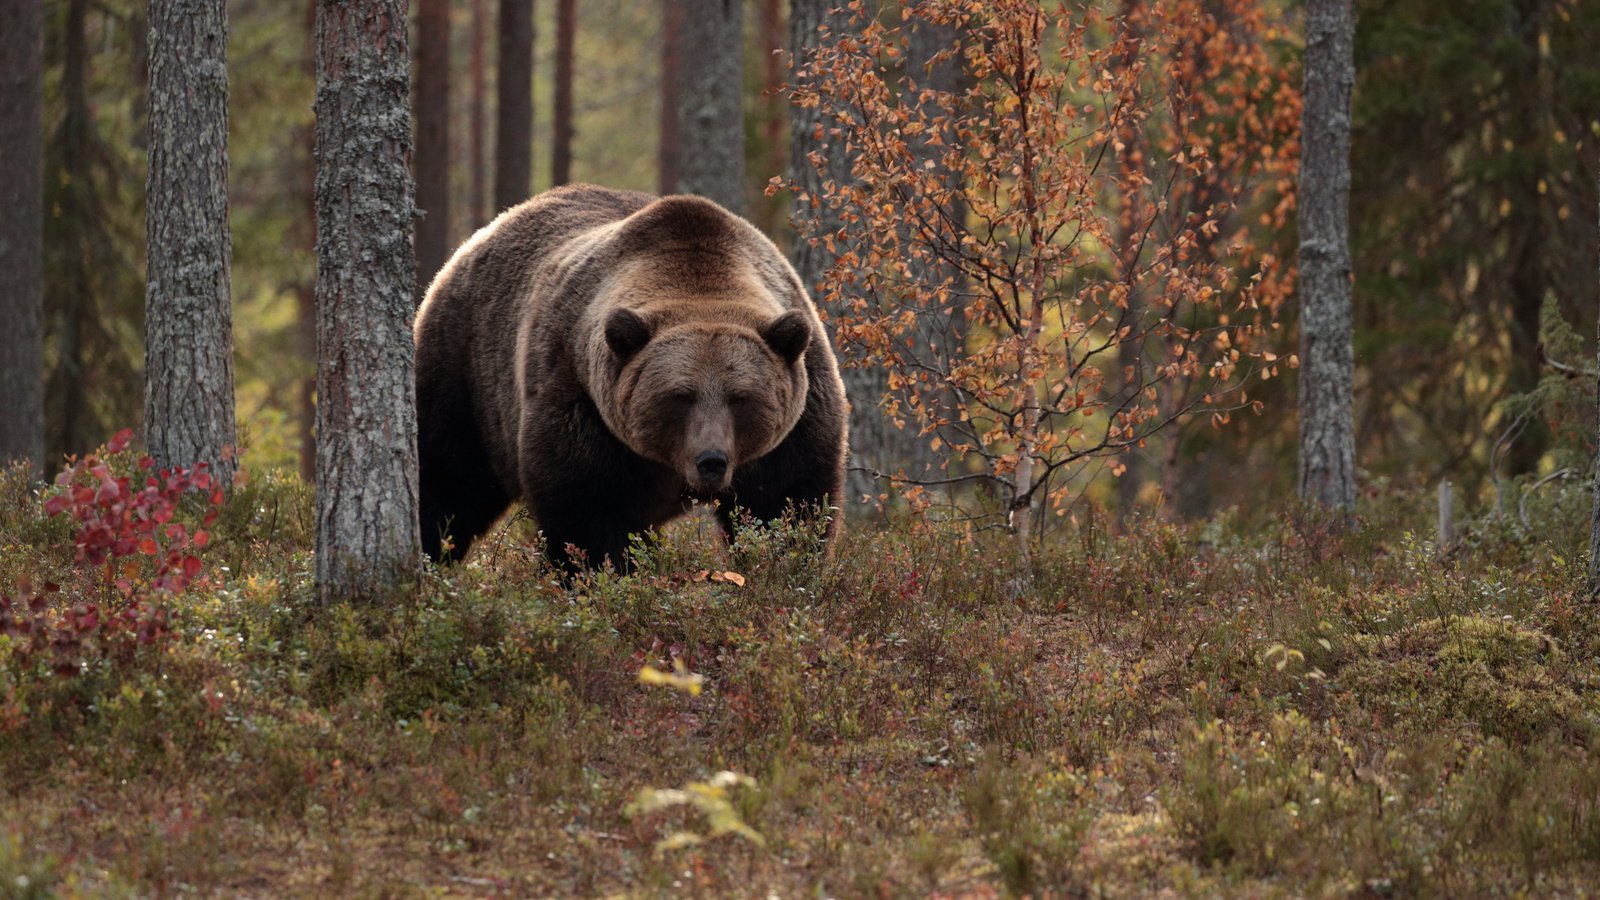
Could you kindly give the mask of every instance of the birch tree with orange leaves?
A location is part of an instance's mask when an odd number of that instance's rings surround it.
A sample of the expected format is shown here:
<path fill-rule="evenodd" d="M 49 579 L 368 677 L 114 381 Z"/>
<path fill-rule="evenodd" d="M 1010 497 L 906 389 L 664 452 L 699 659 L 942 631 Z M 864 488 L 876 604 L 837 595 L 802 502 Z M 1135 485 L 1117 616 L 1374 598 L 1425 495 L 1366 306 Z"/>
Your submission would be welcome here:
<path fill-rule="evenodd" d="M 1040 521 L 1063 514 L 1097 472 L 1116 469 L 1116 456 L 1172 425 L 1203 416 L 1219 427 L 1237 410 L 1256 407 L 1247 389 L 1294 360 L 1276 355 L 1265 340 L 1281 299 L 1271 260 L 1244 258 L 1216 243 L 1239 192 L 1220 190 L 1203 209 L 1173 202 L 1183 186 L 1216 176 L 1222 140 L 1202 130 L 1177 131 L 1190 99 L 1178 79 L 1194 19 L 1184 5 L 1152 7 L 1136 30 L 1116 14 L 1118 3 L 1044 5 L 1033 0 L 926 0 L 904 10 L 899 24 L 885 25 L 855 2 L 855 28 L 810 59 L 793 101 L 818 110 L 831 138 L 851 159 L 851 179 L 828 179 L 815 194 L 796 187 L 799 203 L 819 202 L 839 212 L 840 227 L 806 236 L 834 248 L 838 259 L 821 286 L 849 365 L 878 364 L 889 370 L 884 414 L 918 430 L 946 462 L 942 478 L 897 478 L 907 500 L 926 508 L 939 485 L 967 512 L 994 513 L 1012 533 L 1025 559 Z M 922 83 L 926 69 L 898 66 L 918 18 L 958 36 L 950 51 L 966 75 L 953 90 Z M 1129 130 L 1188 135 L 1188 142 L 1150 140 L 1137 167 L 1118 163 Z M 950 339 L 932 344 L 919 338 L 919 321 L 948 318 Z"/>

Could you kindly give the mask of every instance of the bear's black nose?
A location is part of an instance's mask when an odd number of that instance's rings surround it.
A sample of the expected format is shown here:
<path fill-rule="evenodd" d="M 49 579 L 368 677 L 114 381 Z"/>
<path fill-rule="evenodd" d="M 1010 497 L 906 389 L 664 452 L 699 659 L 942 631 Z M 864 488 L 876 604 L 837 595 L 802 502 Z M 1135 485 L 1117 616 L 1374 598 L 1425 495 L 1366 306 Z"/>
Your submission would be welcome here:
<path fill-rule="evenodd" d="M 728 460 L 726 454 L 719 450 L 703 451 L 696 457 L 695 461 L 698 472 L 702 479 L 708 482 L 718 482 L 726 472 Z"/>

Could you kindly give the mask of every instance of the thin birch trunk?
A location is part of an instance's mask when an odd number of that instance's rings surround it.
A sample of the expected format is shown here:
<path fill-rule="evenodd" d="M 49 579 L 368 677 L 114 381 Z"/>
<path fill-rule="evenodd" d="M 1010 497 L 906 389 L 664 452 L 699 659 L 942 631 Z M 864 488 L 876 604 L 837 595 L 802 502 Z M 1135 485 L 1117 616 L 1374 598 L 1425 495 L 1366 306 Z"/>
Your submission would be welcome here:
<path fill-rule="evenodd" d="M 1041 413 L 1038 384 L 1034 374 L 1044 330 L 1045 298 L 1047 294 L 1045 259 L 1043 252 L 1046 239 L 1039 212 L 1041 202 L 1038 195 L 1036 163 L 1031 143 L 1029 119 L 1031 96 L 1019 91 L 1021 132 L 1023 137 L 1020 179 L 1023 189 L 1024 212 L 1027 222 L 1027 247 L 1031 257 L 1027 283 L 1030 292 L 1027 324 L 1019 364 L 1019 404 L 1022 424 L 1018 436 L 1018 456 L 1014 477 L 1014 495 L 1010 510 L 1010 524 L 1016 539 L 1019 556 L 1025 567 L 1031 561 L 1035 459 L 1040 435 Z M 1029 579 L 1029 572 L 1025 568 L 1020 577 L 1025 585 Z M 1027 83 L 1028 78 L 1018 77 L 1017 84 Z"/>

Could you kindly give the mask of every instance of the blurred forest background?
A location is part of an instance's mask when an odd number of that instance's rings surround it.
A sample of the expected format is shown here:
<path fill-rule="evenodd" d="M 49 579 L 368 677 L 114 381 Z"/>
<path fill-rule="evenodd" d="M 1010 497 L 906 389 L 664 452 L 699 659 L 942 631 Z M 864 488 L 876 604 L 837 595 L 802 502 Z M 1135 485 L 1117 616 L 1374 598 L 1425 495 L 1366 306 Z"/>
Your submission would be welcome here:
<path fill-rule="evenodd" d="M 1595 273 L 1600 74 L 1591 53 L 1600 40 L 1600 5 L 1554 0 L 1360 0 L 1358 14 L 1351 196 L 1358 464 L 1369 484 L 1427 485 L 1448 477 L 1479 501 L 1490 499 L 1495 479 L 1581 469 L 1592 444 L 1592 379 L 1575 377 L 1590 358 L 1600 289 Z M 143 4 L 130 0 L 52 0 L 46 3 L 46 333 L 48 457 L 85 450 L 141 419 L 146 84 Z M 311 321 L 313 267 L 311 3 L 238 0 L 229 4 L 230 162 L 238 413 L 250 468 L 292 467 L 310 475 L 308 441 L 314 373 Z M 663 4 L 586 0 L 575 5 L 571 180 L 653 191 L 661 186 Z M 1136 503 L 1191 516 L 1286 495 L 1294 489 L 1294 378 L 1291 372 L 1251 388 L 1264 410 L 1216 430 L 1198 418 L 1132 463 L 1133 490 L 1119 491 L 1106 468 L 1088 490 L 1105 504 Z M 483 0 L 449 3 L 450 247 L 490 219 L 496 65 L 495 8 Z M 785 248 L 794 246 L 786 190 L 766 191 L 769 180 L 790 175 L 786 3 L 750 0 L 745 17 L 745 145 L 748 216 Z M 1200 58 L 1214 80 L 1248 59 L 1263 91 L 1301 84 L 1302 7 L 1275 0 L 1217 0 L 1196 4 L 1252 50 Z M 1295 259 L 1293 177 L 1280 171 L 1252 188 L 1223 231 L 1257 258 Z M 551 186 L 558 2 L 535 4 L 533 190 Z M 1288 303 L 1271 338 L 1284 356 L 1294 351 L 1294 303 Z M 1293 133 L 1274 149 L 1293 156 Z"/>

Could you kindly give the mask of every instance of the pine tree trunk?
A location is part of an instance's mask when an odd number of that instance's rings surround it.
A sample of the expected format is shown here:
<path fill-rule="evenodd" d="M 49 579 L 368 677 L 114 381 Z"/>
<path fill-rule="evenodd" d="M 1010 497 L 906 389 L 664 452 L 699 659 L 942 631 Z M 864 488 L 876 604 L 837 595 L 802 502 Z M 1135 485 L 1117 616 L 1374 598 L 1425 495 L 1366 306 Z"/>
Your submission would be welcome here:
<path fill-rule="evenodd" d="M 1355 505 L 1351 284 L 1348 231 L 1351 92 L 1354 81 L 1353 47 L 1354 23 L 1353 0 L 1307 0 L 1305 78 L 1299 199 L 1300 236 L 1299 263 L 1301 322 L 1299 385 L 1299 495 L 1304 499 L 1344 510 Z"/>
<path fill-rule="evenodd" d="M 497 75 L 497 117 L 495 141 L 495 214 L 529 198 L 531 178 L 533 104 L 533 0 L 500 0 Z"/>
<path fill-rule="evenodd" d="M 1551 170 L 1542 149 L 1552 146 L 1545 123 L 1553 104 L 1541 41 L 1546 39 L 1547 0 L 1517 0 L 1515 37 L 1520 45 L 1520 63 L 1505 73 L 1510 89 L 1507 94 L 1520 98 L 1511 117 L 1511 137 L 1524 161 L 1508 185 L 1509 212 L 1503 225 L 1509 245 L 1510 320 L 1504 324 L 1511 350 L 1504 392 L 1508 397 L 1531 392 L 1539 385 L 1541 365 L 1539 345 L 1542 307 L 1552 281 L 1551 239 L 1545 213 L 1546 198 L 1541 188 Z M 1552 436 L 1542 416 L 1532 416 L 1505 455 L 1506 471 L 1513 476 L 1536 472 Z"/>
<path fill-rule="evenodd" d="M 745 177 L 743 95 L 743 3 L 738 0 L 677 0 L 682 3 L 683 45 L 690 50 L 680 61 L 679 98 L 679 128 L 681 144 L 679 192 L 702 195 L 741 215 L 745 212 Z"/>
<path fill-rule="evenodd" d="M 453 248 L 450 230 L 450 0 L 419 0 L 417 20 L 418 47 L 416 57 L 414 103 L 416 127 L 415 167 L 417 204 L 423 214 L 416 224 L 415 241 L 417 264 L 417 298 L 419 302 L 429 282 L 444 264 Z"/>
<path fill-rule="evenodd" d="M 679 85 L 681 77 L 682 15 L 681 0 L 659 0 L 661 56 L 658 161 L 659 193 L 665 195 L 677 192 L 680 177 L 679 162 L 681 151 L 679 132 Z"/>
<path fill-rule="evenodd" d="M 146 381 L 145 443 L 157 465 L 190 467 L 203 461 L 226 483 L 232 474 L 235 437 L 230 290 L 231 243 L 227 189 L 228 89 L 226 60 L 227 22 L 224 0 L 152 0 L 149 6 L 150 112 L 147 203 Z"/>
<path fill-rule="evenodd" d="M 413 345 L 411 335 L 415 274 L 411 235 L 414 211 L 407 159 L 411 149 L 405 0 L 321 0 L 317 25 L 318 73 L 317 101 L 318 347 L 316 580 L 319 597 L 328 602 L 365 596 L 414 579 L 420 562 L 420 543 Z"/>
<path fill-rule="evenodd" d="M 761 89 L 762 97 L 762 154 L 755 180 L 756 184 L 767 184 L 772 178 L 786 175 L 789 147 L 784 139 L 788 116 L 783 91 L 785 76 L 782 52 L 787 46 L 782 0 L 761 0 L 759 7 L 759 55 L 762 65 Z M 777 239 L 782 228 L 783 194 L 776 193 L 757 199 L 752 219 L 761 231 Z"/>
<path fill-rule="evenodd" d="M 37 0 L 0 0 L 0 124 L 0 158 L 6 161 L 6 174 L 0 183 L 0 259 L 0 466 L 17 461 L 29 461 L 36 476 L 44 474 L 42 305 L 43 299 L 43 62 L 42 49 L 43 5 Z"/>
<path fill-rule="evenodd" d="M 297 342 L 305 364 L 305 373 L 297 387 L 300 446 L 298 457 L 298 471 L 304 484 L 314 484 L 316 476 L 315 403 L 317 360 L 315 272 L 314 267 L 295 287 L 297 320 L 295 329 Z M 316 134 L 314 121 L 301 126 L 297 142 L 301 154 L 297 203 L 303 214 L 299 219 L 298 238 L 301 249 L 314 259 L 316 251 Z M 304 19 L 304 73 L 313 84 L 316 76 L 316 24 L 318 0 L 306 0 Z"/>
<path fill-rule="evenodd" d="M 485 46 L 487 30 L 485 0 L 472 0 L 472 8 L 469 67 L 470 76 L 469 129 L 469 166 L 468 233 L 474 231 L 486 223 L 485 202 L 485 180 L 486 94 Z"/>
<path fill-rule="evenodd" d="M 92 434 L 85 386 L 88 365 L 82 324 L 94 314 L 94 292 L 90 269 L 93 256 L 87 220 L 97 212 L 88 193 L 93 184 L 89 155 L 94 137 L 92 116 L 87 94 L 89 55 L 87 29 L 87 0 L 68 0 L 60 88 L 64 109 L 60 127 L 52 139 L 58 145 L 58 170 L 49 173 L 50 183 L 63 186 L 58 195 L 63 206 L 59 218 L 69 224 L 61 242 L 55 303 L 45 298 L 60 322 L 56 331 L 57 363 L 46 384 L 46 396 L 55 422 L 47 421 L 47 446 L 52 457 L 85 451 Z"/>
<path fill-rule="evenodd" d="M 572 144 L 574 135 L 573 112 L 574 49 L 576 25 L 576 0 L 557 0 L 557 24 L 553 108 L 552 165 L 552 185 L 558 186 L 571 182 Z"/>
<path fill-rule="evenodd" d="M 967 212 L 959 198 L 942 205 L 933 227 L 940 254 L 910 261 L 910 275 L 921 286 L 927 299 L 918 315 L 918 352 L 934 370 L 948 371 L 953 358 L 965 352 L 959 318 L 954 312 L 959 303 L 949 302 L 952 312 L 947 314 L 935 295 L 944 285 L 956 297 L 969 289 L 957 269 L 944 258 L 959 251 L 961 227 Z M 948 96 L 960 96 L 973 85 L 959 54 L 960 35 L 952 25 L 933 23 L 913 13 L 907 20 L 909 34 L 904 66 L 907 77 L 919 92 L 925 90 Z M 930 441 L 913 430 L 891 430 L 882 453 L 915 480 L 941 478 L 942 460 L 930 447 Z M 922 135 L 908 141 L 920 168 L 937 175 L 941 183 L 948 185 L 960 177 L 945 166 L 944 156 L 948 148 Z M 955 399 L 946 391 L 936 398 L 927 398 L 940 418 L 955 419 Z M 922 111 L 933 122 L 945 114 L 931 98 Z"/>
<path fill-rule="evenodd" d="M 850 163 L 840 140 L 828 135 L 830 124 L 819 109 L 790 104 L 790 139 L 791 145 L 790 178 L 797 186 L 792 215 L 797 231 L 792 261 L 803 283 L 828 314 L 831 337 L 833 320 L 847 311 L 839 304 L 830 304 L 820 287 L 837 256 L 822 243 L 806 239 L 839 233 L 844 224 L 839 215 L 822 200 L 824 183 L 848 184 L 852 179 Z M 871 472 L 889 468 L 880 451 L 890 439 L 892 424 L 879 408 L 887 383 L 882 367 L 842 367 L 841 372 L 850 406 L 849 441 L 850 464 L 843 507 L 856 514 L 869 512 L 882 488 Z M 836 41 L 852 27 L 850 13 L 836 10 L 837 0 L 792 0 L 789 21 L 791 65 L 804 66 L 824 40 Z M 807 79 L 796 70 L 790 77 L 799 84 Z M 813 153 L 822 163 L 821 173 L 812 160 Z M 826 25 L 829 33 L 825 39 L 820 30 Z"/>

